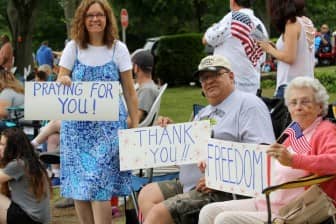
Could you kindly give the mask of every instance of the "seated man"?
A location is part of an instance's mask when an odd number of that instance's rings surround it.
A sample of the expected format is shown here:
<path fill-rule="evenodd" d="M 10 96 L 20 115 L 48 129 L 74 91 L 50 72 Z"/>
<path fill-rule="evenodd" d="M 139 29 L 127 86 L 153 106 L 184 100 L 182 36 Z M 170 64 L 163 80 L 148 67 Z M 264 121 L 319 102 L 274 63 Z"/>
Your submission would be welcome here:
<path fill-rule="evenodd" d="M 138 109 L 137 116 L 138 114 L 139 124 L 146 117 L 152 106 L 152 105 L 159 94 L 159 89 L 152 79 L 152 71 L 154 63 L 153 57 L 149 50 L 140 50 L 135 53 L 132 57 L 133 67 L 133 74 L 135 77 L 136 81 L 139 86 L 136 91 L 138 99 Z M 130 117 L 128 117 L 127 122 L 129 125 L 130 121 Z"/>
<path fill-rule="evenodd" d="M 195 74 L 201 83 L 202 89 L 209 105 L 204 108 L 196 115 L 195 120 L 199 120 L 210 119 L 216 123 L 213 126 L 213 138 L 246 143 L 270 143 L 274 142 L 274 135 L 270 116 L 265 104 L 256 96 L 249 93 L 245 93 L 235 89 L 234 80 L 234 74 L 231 69 L 231 66 L 227 59 L 221 56 L 215 55 L 205 57 L 199 64 L 199 69 Z M 205 180 L 198 168 L 196 164 L 192 165 L 184 165 L 180 167 L 180 172 L 179 181 L 172 181 L 147 184 L 140 192 L 139 197 L 139 207 L 144 218 L 145 224 L 168 223 L 197 223 L 198 215 L 201 208 L 208 203 L 232 199 L 231 194 L 210 189 L 205 186 Z M 157 124 L 164 125 L 172 122 L 169 118 L 160 117 Z"/>

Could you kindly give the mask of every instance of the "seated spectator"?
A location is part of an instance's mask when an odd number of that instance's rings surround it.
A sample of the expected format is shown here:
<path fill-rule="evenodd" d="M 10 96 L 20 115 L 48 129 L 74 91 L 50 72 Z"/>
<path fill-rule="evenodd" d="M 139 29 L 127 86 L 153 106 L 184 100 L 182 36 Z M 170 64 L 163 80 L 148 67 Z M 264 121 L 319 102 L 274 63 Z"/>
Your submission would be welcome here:
<path fill-rule="evenodd" d="M 48 81 L 47 80 L 47 76 L 48 76 L 45 72 L 40 70 L 41 71 L 37 71 L 35 75 L 35 81 L 40 82 Z"/>
<path fill-rule="evenodd" d="M 8 113 L 7 109 L 8 107 L 12 107 L 23 106 L 24 104 L 24 89 L 22 85 L 19 80 L 17 80 L 13 74 L 6 70 L 2 67 L 0 67 L 0 119 L 9 118 L 7 117 L 12 118 Z"/>
<path fill-rule="evenodd" d="M 146 117 L 159 93 L 159 89 L 152 79 L 152 75 L 153 63 L 154 62 L 153 57 L 149 50 L 140 50 L 133 55 L 131 59 L 133 63 L 133 74 L 135 77 L 136 81 L 139 86 L 136 90 L 138 98 L 138 110 L 137 114 L 138 114 L 139 123 Z M 128 126 L 131 121 L 129 116 L 127 120 Z"/>
<path fill-rule="evenodd" d="M 55 157 L 59 157 L 59 147 L 60 139 L 59 134 L 60 130 L 61 122 L 60 120 L 52 120 L 54 121 L 50 121 L 47 125 L 43 127 L 41 131 L 31 142 L 31 143 L 35 148 L 39 148 L 40 145 L 46 142 L 47 144 L 47 151 L 53 153 L 54 153 Z M 51 166 L 51 170 L 49 175 L 51 178 L 51 183 L 53 187 L 61 185 L 60 180 L 60 165 L 58 164 L 52 164 Z M 61 198 L 57 200 L 54 204 L 56 208 L 64 208 L 73 207 L 74 203 L 73 199 L 69 198 L 62 198 L 61 196 Z"/>
<path fill-rule="evenodd" d="M 13 49 L 9 39 L 8 35 L 2 35 L 0 38 L 1 43 L 0 54 L 0 65 L 8 71 L 10 71 L 13 65 Z"/>
<path fill-rule="evenodd" d="M 322 53 L 326 53 L 331 52 L 331 34 L 329 28 L 327 24 L 323 24 L 321 27 L 320 32 L 321 42 L 319 48 Z"/>
<path fill-rule="evenodd" d="M 285 91 L 285 101 L 288 107 L 292 120 L 297 122 L 301 128 L 304 136 L 311 147 L 305 151 L 301 148 L 299 149 L 292 144 L 289 138 L 282 144 L 275 143 L 271 145 L 267 152 L 269 155 L 274 157 L 277 161 L 275 165 L 275 183 L 281 183 L 294 180 L 300 177 L 306 176 L 313 173 L 319 175 L 332 174 L 336 174 L 336 126 L 323 118 L 327 113 L 328 107 L 328 95 L 325 89 L 318 80 L 306 77 L 298 77 L 290 82 Z M 267 221 L 267 209 L 265 197 L 261 196 L 260 198 L 220 202 L 207 205 L 200 212 L 199 224 L 210 224 L 237 223 L 241 224 L 264 223 Z M 304 188 L 297 188 L 277 191 L 272 194 L 271 200 L 271 204 L 273 215 L 277 215 L 280 207 L 287 204 L 305 190 Z M 335 201 L 336 197 L 336 180 L 334 179 L 320 185 L 324 192 Z"/>
<path fill-rule="evenodd" d="M 272 125 L 269 113 L 267 107 L 255 94 L 245 93 L 235 89 L 234 80 L 234 74 L 231 69 L 231 65 L 226 58 L 218 55 L 204 57 L 199 64 L 198 70 L 195 74 L 199 79 L 204 94 L 209 104 L 209 105 L 199 111 L 194 120 L 198 120 L 211 119 L 215 123 L 213 126 L 213 138 L 231 141 L 249 143 L 270 143 L 274 141 L 274 137 Z M 209 189 L 205 185 L 205 180 L 203 175 L 199 170 L 196 164 L 180 166 L 180 173 L 178 181 L 173 181 L 153 183 L 147 185 L 140 191 L 139 198 L 139 207 L 145 220 L 144 224 L 169 223 L 173 223 L 180 224 L 197 223 L 198 213 L 203 206 L 211 202 L 223 201 L 232 199 L 232 195 L 227 193 Z M 162 126 L 172 122 L 169 118 L 161 117 L 158 120 L 158 124 Z"/>
<path fill-rule="evenodd" d="M 46 81 L 55 81 L 57 77 L 57 75 L 53 73 L 53 69 L 47 64 L 42 64 L 44 65 L 40 65 L 38 68 L 38 71 L 42 71 L 46 73 L 47 74 L 47 78 Z"/>
<path fill-rule="evenodd" d="M 32 146 L 29 142 L 28 138 L 20 128 L 10 128 L 5 130 L 1 133 L 0 146 L 0 163 L 1 167 L 0 172 L 0 182 L 2 185 L 1 190 L 8 195 L 0 194 L 0 223 L 17 224 L 21 223 L 30 224 L 50 223 L 50 188 L 47 174 Z"/>
<path fill-rule="evenodd" d="M 59 133 L 61 124 L 60 120 L 53 120 L 48 123 L 45 127 L 43 127 L 41 131 L 31 142 L 34 147 L 37 148 L 42 144 L 47 141 L 47 151 L 50 152 L 54 152 L 59 149 Z M 53 186 L 59 186 L 60 184 L 60 168 L 59 164 L 55 164 L 51 165 L 51 182 Z"/>

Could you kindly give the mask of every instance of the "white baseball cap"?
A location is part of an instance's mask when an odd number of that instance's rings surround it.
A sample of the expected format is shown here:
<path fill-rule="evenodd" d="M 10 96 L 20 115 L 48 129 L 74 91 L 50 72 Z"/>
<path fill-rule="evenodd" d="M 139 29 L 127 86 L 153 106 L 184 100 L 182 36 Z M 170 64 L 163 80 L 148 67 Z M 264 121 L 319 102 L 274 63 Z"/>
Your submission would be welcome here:
<path fill-rule="evenodd" d="M 198 72 L 197 70 L 194 74 L 195 77 L 198 77 L 201 72 L 209 71 L 214 72 L 218 71 L 224 68 L 230 71 L 231 71 L 231 65 L 229 61 L 223 56 L 217 55 L 210 55 L 202 59 L 198 67 Z"/>

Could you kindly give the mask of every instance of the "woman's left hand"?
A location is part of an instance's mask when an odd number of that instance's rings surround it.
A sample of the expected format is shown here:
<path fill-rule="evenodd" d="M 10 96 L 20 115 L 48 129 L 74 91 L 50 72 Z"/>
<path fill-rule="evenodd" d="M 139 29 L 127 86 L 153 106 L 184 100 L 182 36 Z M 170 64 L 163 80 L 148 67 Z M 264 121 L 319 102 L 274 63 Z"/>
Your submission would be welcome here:
<path fill-rule="evenodd" d="M 287 149 L 284 145 L 276 143 L 275 143 L 270 146 L 271 147 L 267 150 L 267 154 L 270 156 L 272 156 L 278 160 L 282 165 L 287 166 L 291 166 L 292 164 L 292 155 Z"/>

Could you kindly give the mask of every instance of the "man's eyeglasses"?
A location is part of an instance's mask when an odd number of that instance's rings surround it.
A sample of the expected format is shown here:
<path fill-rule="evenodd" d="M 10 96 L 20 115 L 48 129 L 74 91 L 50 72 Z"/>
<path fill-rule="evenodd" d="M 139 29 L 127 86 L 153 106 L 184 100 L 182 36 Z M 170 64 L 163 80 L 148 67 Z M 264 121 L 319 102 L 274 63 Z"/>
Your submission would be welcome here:
<path fill-rule="evenodd" d="M 92 14 L 94 13 L 89 13 L 84 16 L 88 19 L 91 20 L 92 20 L 96 17 L 98 19 L 105 18 L 105 14 L 103 13 L 98 13 Z"/>
<path fill-rule="evenodd" d="M 202 83 L 203 83 L 210 79 L 213 80 L 213 79 L 217 79 L 218 77 L 227 73 L 229 73 L 229 71 L 220 71 L 216 72 L 209 72 L 206 74 L 200 75 L 199 78 L 199 82 Z"/>
<path fill-rule="evenodd" d="M 305 99 L 299 100 L 295 99 L 288 102 L 288 104 L 289 107 L 294 107 L 300 104 L 301 105 L 305 107 L 312 104 L 313 102 L 313 101 L 309 99 Z"/>

